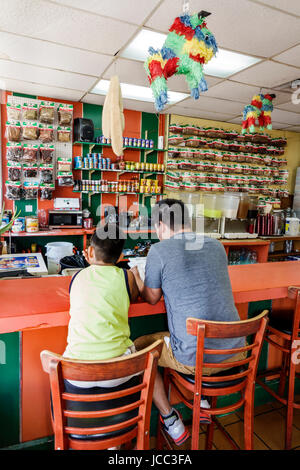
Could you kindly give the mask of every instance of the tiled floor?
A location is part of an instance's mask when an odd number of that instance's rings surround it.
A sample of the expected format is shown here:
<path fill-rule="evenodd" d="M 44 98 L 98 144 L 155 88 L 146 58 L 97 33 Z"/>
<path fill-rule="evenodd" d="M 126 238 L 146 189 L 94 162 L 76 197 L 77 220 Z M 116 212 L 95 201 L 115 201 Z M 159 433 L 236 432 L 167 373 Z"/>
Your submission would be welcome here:
<path fill-rule="evenodd" d="M 274 402 L 270 404 L 260 406 L 255 408 L 254 429 L 254 450 L 280 450 L 284 448 L 285 426 L 285 407 L 282 407 L 280 403 Z M 219 419 L 237 445 L 242 449 L 244 448 L 243 437 L 243 413 L 241 410 Z M 294 410 L 293 433 L 292 449 L 296 450 L 300 450 L 300 410 Z M 231 450 L 232 447 L 219 430 L 215 430 L 213 441 L 213 449 L 224 450 Z M 204 450 L 205 444 L 205 427 L 202 427 L 199 439 L 199 448 Z M 179 450 L 185 450 L 190 449 L 190 438 L 183 446 L 176 448 Z M 151 438 L 151 448 L 155 449 L 155 438 Z"/>

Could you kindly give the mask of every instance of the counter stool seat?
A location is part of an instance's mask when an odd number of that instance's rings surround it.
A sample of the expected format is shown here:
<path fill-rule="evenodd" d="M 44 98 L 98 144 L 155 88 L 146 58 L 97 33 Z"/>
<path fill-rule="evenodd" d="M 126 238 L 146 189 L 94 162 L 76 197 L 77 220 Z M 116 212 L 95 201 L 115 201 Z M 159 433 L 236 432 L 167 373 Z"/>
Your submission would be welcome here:
<path fill-rule="evenodd" d="M 284 313 L 281 309 L 280 311 L 272 310 L 269 315 L 269 322 L 268 326 L 275 329 L 280 331 L 288 335 L 292 335 L 293 325 L 293 314 L 294 314 L 293 310 L 285 310 Z"/>
<path fill-rule="evenodd" d="M 209 382 L 205 381 L 205 376 L 203 376 L 202 385 L 203 388 L 225 388 L 240 384 L 247 379 L 244 377 L 236 379 L 223 381 L 213 382 Z M 234 367 L 229 370 L 225 370 L 213 375 L 213 377 L 218 377 L 222 378 L 222 377 L 230 375 L 234 375 L 239 374 L 247 370 L 243 367 Z M 178 374 L 190 383 L 193 384 L 195 383 L 195 376 L 182 373 Z"/>

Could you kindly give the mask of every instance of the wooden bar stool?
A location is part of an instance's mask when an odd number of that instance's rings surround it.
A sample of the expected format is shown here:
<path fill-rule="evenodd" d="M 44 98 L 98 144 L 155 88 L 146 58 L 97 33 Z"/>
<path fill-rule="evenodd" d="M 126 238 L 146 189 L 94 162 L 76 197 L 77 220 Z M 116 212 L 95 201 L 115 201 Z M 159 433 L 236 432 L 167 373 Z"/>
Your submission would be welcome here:
<path fill-rule="evenodd" d="M 126 449 L 136 437 L 136 450 L 149 449 L 149 431 L 153 389 L 158 360 L 160 356 L 163 342 L 159 340 L 143 350 L 133 354 L 116 358 L 108 361 L 85 361 L 69 360 L 61 356 L 48 351 L 41 351 L 41 359 L 44 371 L 49 373 L 52 402 L 51 414 L 55 440 L 55 450 L 100 450 L 127 444 Z M 79 393 L 65 392 L 66 380 L 77 381 L 102 381 L 122 378 L 134 374 L 139 374 L 112 391 L 93 394 L 88 394 L 83 387 Z"/>
<path fill-rule="evenodd" d="M 299 335 L 300 331 L 299 327 L 300 319 L 300 287 L 288 287 L 288 299 L 280 299 L 275 302 L 269 317 L 269 324 L 266 333 L 265 340 L 272 346 L 282 352 L 282 358 L 281 367 L 260 372 L 257 377 L 257 382 L 277 400 L 286 406 L 286 423 L 285 450 L 291 449 L 292 440 L 293 413 L 294 409 L 300 409 L 300 403 L 295 403 L 294 393 L 295 385 L 295 378 L 300 376 L 296 371 L 296 366 L 300 361 L 300 354 L 296 352 L 299 347 Z M 274 378 L 279 377 L 279 385 L 277 393 L 271 389 L 264 379 L 271 376 Z M 287 398 L 284 399 L 286 380 L 288 376 L 288 383 Z"/>
<path fill-rule="evenodd" d="M 254 393 L 255 381 L 259 357 L 267 323 L 267 311 L 263 311 L 259 316 L 248 320 L 235 322 L 217 322 L 188 318 L 186 324 L 188 333 L 197 337 L 197 346 L 195 375 L 187 375 L 171 369 L 165 369 L 165 385 L 167 391 L 172 391 L 175 397 L 193 411 L 192 424 L 192 433 L 191 450 L 199 450 L 199 437 L 201 404 L 201 396 L 211 397 L 211 408 L 202 410 L 211 416 L 212 424 L 208 425 L 206 437 L 206 450 L 210 450 L 212 446 L 213 436 L 215 425 L 220 429 L 234 448 L 238 449 L 236 444 L 215 416 L 235 411 L 244 405 L 244 432 L 245 450 L 253 450 Z M 229 349 L 204 349 L 205 338 L 215 338 L 219 339 L 245 337 L 252 334 L 252 342 L 241 348 Z M 249 355 L 243 359 L 225 363 L 204 363 L 204 354 L 213 355 L 235 354 L 243 352 Z M 234 404 L 217 408 L 217 397 L 229 395 L 237 392 L 240 394 L 240 398 Z M 164 441 L 171 450 L 173 445 L 159 422 L 158 429 L 157 448 L 162 450 Z M 225 370 L 210 376 L 201 375 L 203 368 L 221 368 Z"/>

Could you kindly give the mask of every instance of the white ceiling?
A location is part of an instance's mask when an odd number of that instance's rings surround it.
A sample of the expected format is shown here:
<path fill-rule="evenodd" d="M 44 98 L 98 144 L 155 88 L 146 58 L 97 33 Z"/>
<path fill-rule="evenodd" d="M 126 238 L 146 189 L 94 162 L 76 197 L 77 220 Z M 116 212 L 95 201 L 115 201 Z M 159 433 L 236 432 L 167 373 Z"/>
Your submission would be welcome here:
<path fill-rule="evenodd" d="M 11 91 L 96 104 L 103 104 L 105 98 L 90 92 L 101 78 L 108 79 L 117 72 L 121 82 L 145 86 L 150 86 L 142 63 L 120 57 L 121 52 L 143 27 L 166 34 L 175 17 L 182 13 L 182 0 L 0 0 L 0 87 Z M 262 90 L 275 92 L 273 119 L 274 128 L 292 130 L 300 133 L 300 105 L 292 104 L 290 90 L 275 89 L 280 85 L 300 78 L 300 0 L 204 0 L 190 0 L 191 11 L 207 10 L 213 14 L 208 18 L 208 26 L 216 36 L 219 47 L 261 58 L 261 62 L 225 79 L 207 76 L 209 90 L 196 101 L 189 97 L 176 105 L 166 107 L 165 113 L 181 114 L 236 123 L 240 123 L 243 107 L 251 101 L 252 95 Z M 123 107 L 148 112 L 155 112 L 154 104 L 125 99 Z M 168 84 L 170 90 L 186 93 L 188 89 L 184 76 L 176 76 L 169 79 Z"/>

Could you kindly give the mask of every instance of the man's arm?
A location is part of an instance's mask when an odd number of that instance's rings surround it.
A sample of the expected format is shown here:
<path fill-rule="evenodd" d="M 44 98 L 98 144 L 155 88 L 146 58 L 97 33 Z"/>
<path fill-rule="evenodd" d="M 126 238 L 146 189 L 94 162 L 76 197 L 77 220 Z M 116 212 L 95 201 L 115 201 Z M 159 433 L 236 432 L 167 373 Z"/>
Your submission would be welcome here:
<path fill-rule="evenodd" d="M 152 305 L 155 305 L 160 299 L 162 295 L 162 289 L 160 288 L 150 288 L 144 285 L 144 284 L 139 274 L 138 268 L 136 266 L 131 269 L 131 271 L 134 276 L 136 283 L 137 286 L 141 296 L 146 302 Z"/>
<path fill-rule="evenodd" d="M 128 280 L 131 297 L 131 302 L 135 302 L 139 296 L 139 291 L 135 278 L 134 274 L 129 270 L 128 272 L 127 270 L 128 276 Z"/>

